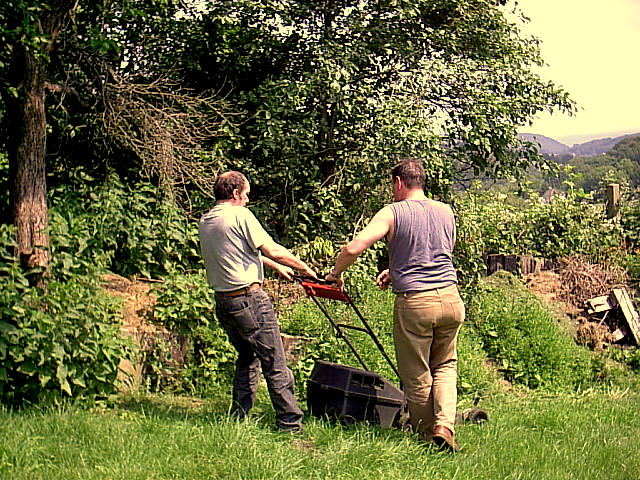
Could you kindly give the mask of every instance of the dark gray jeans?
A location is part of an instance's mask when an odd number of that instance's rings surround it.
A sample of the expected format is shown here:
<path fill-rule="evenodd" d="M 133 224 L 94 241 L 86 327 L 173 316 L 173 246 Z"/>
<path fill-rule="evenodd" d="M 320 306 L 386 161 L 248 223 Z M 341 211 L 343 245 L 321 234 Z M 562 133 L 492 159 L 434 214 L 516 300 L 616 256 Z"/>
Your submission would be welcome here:
<path fill-rule="evenodd" d="M 243 295 L 233 297 L 216 295 L 216 313 L 218 319 L 238 353 L 233 391 L 233 413 L 241 418 L 248 414 L 255 402 L 259 378 L 259 365 L 261 367 L 276 414 L 276 427 L 283 430 L 300 430 L 303 414 L 297 404 L 294 392 L 294 378 L 291 370 L 287 367 L 280 330 L 271 301 L 261 288 Z"/>

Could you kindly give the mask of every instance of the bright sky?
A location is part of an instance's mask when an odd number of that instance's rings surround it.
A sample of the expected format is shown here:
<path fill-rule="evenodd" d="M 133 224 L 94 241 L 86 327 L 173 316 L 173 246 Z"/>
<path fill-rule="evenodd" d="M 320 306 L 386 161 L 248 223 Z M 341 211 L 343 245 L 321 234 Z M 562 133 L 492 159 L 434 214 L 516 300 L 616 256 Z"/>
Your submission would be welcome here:
<path fill-rule="evenodd" d="M 570 145 L 592 139 L 631 133 L 640 132 L 640 62 L 638 58 L 640 47 L 640 0 L 518 0 L 519 7 L 532 21 L 522 29 L 540 39 L 543 57 L 549 65 L 540 72 L 541 76 L 563 87 L 578 104 L 580 110 L 573 118 L 559 113 L 541 115 L 532 126 L 521 127 L 520 131 L 543 134 Z"/>

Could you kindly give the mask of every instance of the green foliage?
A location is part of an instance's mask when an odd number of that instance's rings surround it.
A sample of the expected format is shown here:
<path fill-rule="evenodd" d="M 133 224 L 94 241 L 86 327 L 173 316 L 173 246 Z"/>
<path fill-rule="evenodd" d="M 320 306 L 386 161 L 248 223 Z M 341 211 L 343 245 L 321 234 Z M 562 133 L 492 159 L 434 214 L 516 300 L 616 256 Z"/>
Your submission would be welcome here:
<path fill-rule="evenodd" d="M 629 277 L 632 282 L 636 284 L 640 283 L 640 256 L 636 254 L 628 254 L 621 257 L 620 263 L 626 270 Z"/>
<path fill-rule="evenodd" d="M 457 228 L 456 243 L 454 251 L 454 263 L 460 284 L 465 288 L 461 291 L 465 294 L 467 290 L 472 290 L 485 273 L 486 269 L 484 258 L 485 248 L 485 231 L 490 220 L 482 215 L 482 201 L 477 196 L 469 195 L 461 204 L 456 203 L 456 218 Z"/>
<path fill-rule="evenodd" d="M 339 251 L 336 245 L 328 239 L 320 237 L 317 237 L 312 240 L 294 249 L 294 252 L 302 259 L 318 272 L 328 272 L 333 265 L 333 261 Z"/>
<path fill-rule="evenodd" d="M 496 361 L 500 370 L 508 381 L 524 385 L 530 388 L 541 388 L 553 390 L 576 389 L 590 385 L 601 371 L 603 367 L 591 354 L 588 350 L 578 346 L 561 329 L 549 311 L 541 302 L 525 289 L 518 279 L 505 272 L 500 272 L 482 283 L 480 291 L 473 304 L 472 317 L 485 349 L 490 357 Z"/>
<path fill-rule="evenodd" d="M 481 399 L 488 397 L 489 395 L 498 391 L 498 376 L 496 371 L 488 365 L 487 358 L 487 354 L 483 349 L 483 344 L 481 339 L 473 325 L 472 320 L 467 319 L 460 331 L 457 347 L 458 351 L 458 390 L 461 400 L 471 400 L 475 403 Z"/>
<path fill-rule="evenodd" d="M 477 185 L 472 189 L 457 196 L 455 204 L 459 228 L 455 260 L 464 285 L 471 285 L 480 278 L 485 269 L 482 254 L 525 254 L 552 259 L 570 255 L 582 254 L 597 258 L 606 258 L 610 250 L 619 246 L 623 237 L 623 230 L 620 221 L 604 219 L 604 206 L 587 202 L 580 193 L 572 190 L 562 195 L 556 195 L 548 203 L 532 192 L 526 200 L 506 194 L 483 190 Z"/>
<path fill-rule="evenodd" d="M 202 273 L 195 275 L 183 275 L 175 274 L 168 277 L 152 291 L 156 296 L 156 304 L 153 312 L 154 320 L 173 332 L 179 333 L 189 338 L 190 350 L 185 363 L 179 371 L 164 371 L 158 368 L 155 374 L 165 374 L 173 377 L 173 389 L 194 393 L 205 394 L 216 388 L 219 384 L 228 382 L 232 377 L 236 354 L 225 333 L 215 319 L 215 299 L 204 275 Z"/>
<path fill-rule="evenodd" d="M 633 136 L 621 140 L 610 150 L 606 154 L 586 157 L 582 156 L 571 159 L 569 163 L 573 168 L 578 177 L 575 183 L 577 188 L 581 188 L 589 192 L 597 192 L 602 189 L 602 184 L 617 183 L 627 184 L 633 189 L 640 187 L 640 136 Z"/>
<path fill-rule="evenodd" d="M 620 221 L 624 232 L 626 244 L 632 252 L 640 247 L 640 200 L 638 197 L 638 190 L 625 194 L 623 198 L 621 209 Z M 631 257 L 630 258 L 630 266 L 633 270 L 634 264 L 638 261 Z"/>
<path fill-rule="evenodd" d="M 636 347 L 615 348 L 610 348 L 607 352 L 608 357 L 624 365 L 626 365 L 633 371 L 640 374 L 640 348 Z"/>
<path fill-rule="evenodd" d="M 362 3 L 356 6 L 353 2 L 308 3 L 293 1 L 246 0 L 211 4 L 203 32 L 208 41 L 202 48 L 201 64 L 209 82 L 233 89 L 230 97 L 251 119 L 239 128 L 237 146 L 229 152 L 229 164 L 246 172 L 255 186 L 254 193 L 274 232 L 295 242 L 307 242 L 317 236 L 334 239 L 349 233 L 361 216 L 368 217 L 387 200 L 388 169 L 402 156 L 421 156 L 426 163 L 428 191 L 441 195 L 449 191 L 456 161 L 492 176 L 517 171 L 541 160 L 533 148 L 516 140 L 514 126 L 523 124 L 538 111 L 555 108 L 572 110 L 572 104 L 562 90 L 531 73 L 531 66 L 541 62 L 536 41 L 521 35 L 516 25 L 509 24 L 496 1 L 472 0 L 443 4 L 435 1 Z"/>
<path fill-rule="evenodd" d="M 140 183 L 126 187 L 117 176 L 113 175 L 103 184 L 95 184 L 92 178 L 79 169 L 75 174 L 76 182 L 54 189 L 50 216 L 53 257 L 53 270 L 64 278 L 68 278 L 75 273 L 84 273 L 95 266 L 123 275 L 140 274 L 149 277 L 159 276 L 176 270 L 183 271 L 201 266 L 197 224 L 189 220 L 181 210 L 161 198 L 157 188 L 148 183 Z"/>
<path fill-rule="evenodd" d="M 152 292 L 156 297 L 156 302 L 153 313 L 153 318 L 172 331 L 179 333 L 191 333 L 197 327 L 209 325 L 214 316 L 215 302 L 213 291 L 208 285 L 202 273 L 195 275 L 182 275 L 176 274 L 166 277 L 163 282 L 154 288 Z"/>
<path fill-rule="evenodd" d="M 30 287 L 16 260 L 5 253 L 0 262 L 0 403 L 22 405 L 26 403 L 55 403 L 68 398 L 91 402 L 114 391 L 119 362 L 129 354 L 127 344 L 120 338 L 119 307 L 100 290 L 99 286 L 87 278 L 76 277 L 64 283 L 50 281 L 46 293 Z M 10 244 L 13 230 L 0 226 L 0 243 L 5 250 Z"/>

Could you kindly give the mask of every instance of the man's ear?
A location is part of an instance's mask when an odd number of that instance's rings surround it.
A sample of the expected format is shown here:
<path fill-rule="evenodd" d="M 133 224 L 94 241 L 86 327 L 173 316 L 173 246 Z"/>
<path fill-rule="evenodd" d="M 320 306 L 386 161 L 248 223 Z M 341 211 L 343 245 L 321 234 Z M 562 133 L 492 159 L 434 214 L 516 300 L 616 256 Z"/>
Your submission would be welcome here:
<path fill-rule="evenodd" d="M 403 184 L 403 183 L 400 177 L 396 176 L 397 177 L 394 177 L 393 181 L 397 189 L 398 189 L 402 188 Z"/>
<path fill-rule="evenodd" d="M 232 193 L 232 196 L 234 200 L 239 200 L 241 195 L 239 190 L 238 189 L 234 189 Z"/>

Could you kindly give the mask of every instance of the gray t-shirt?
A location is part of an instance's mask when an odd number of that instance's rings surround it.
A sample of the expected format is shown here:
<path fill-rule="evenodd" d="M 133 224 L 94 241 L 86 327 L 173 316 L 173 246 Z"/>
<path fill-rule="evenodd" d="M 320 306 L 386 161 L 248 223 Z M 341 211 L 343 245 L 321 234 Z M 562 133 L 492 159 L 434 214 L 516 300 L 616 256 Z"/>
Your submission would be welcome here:
<path fill-rule="evenodd" d="M 264 278 L 264 270 L 259 247 L 272 240 L 270 236 L 264 229 L 251 211 L 244 207 L 222 203 L 217 205 L 211 210 L 202 216 L 199 223 L 200 242 L 209 284 L 213 289 L 220 292 L 231 291 L 246 287 L 255 282 L 262 283 Z"/>
<path fill-rule="evenodd" d="M 455 217 L 449 205 L 433 200 L 406 200 L 389 205 L 394 216 L 394 236 L 388 245 L 390 265 L 389 269 L 394 293 L 431 290 L 457 283 L 457 276 L 451 259 L 456 237 Z"/>

